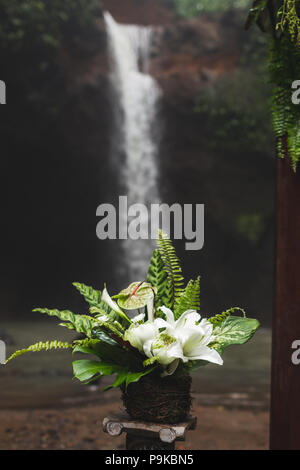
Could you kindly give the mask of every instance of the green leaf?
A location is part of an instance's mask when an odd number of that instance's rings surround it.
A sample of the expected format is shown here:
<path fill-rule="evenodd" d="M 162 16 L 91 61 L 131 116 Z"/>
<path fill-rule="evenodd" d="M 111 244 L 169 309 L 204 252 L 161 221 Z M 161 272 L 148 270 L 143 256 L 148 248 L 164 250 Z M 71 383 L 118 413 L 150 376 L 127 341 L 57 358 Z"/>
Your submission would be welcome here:
<path fill-rule="evenodd" d="M 182 275 L 182 271 L 179 260 L 176 254 L 175 249 L 169 237 L 160 230 L 159 231 L 159 237 L 157 241 L 159 251 L 164 264 L 164 269 L 167 273 L 172 291 L 172 308 L 173 308 L 175 301 L 182 295 L 183 291 L 183 285 L 184 279 Z"/>
<path fill-rule="evenodd" d="M 194 281 L 190 280 L 181 296 L 177 300 L 175 304 L 174 312 L 175 320 L 177 320 L 185 311 L 189 309 L 198 310 L 200 309 L 200 276 Z"/>
<path fill-rule="evenodd" d="M 119 306 L 127 310 L 132 310 L 140 308 L 146 306 L 150 298 L 154 297 L 154 287 L 150 284 L 144 281 L 140 282 L 134 282 L 130 284 L 127 288 L 121 291 L 118 295 L 114 296 L 114 298 L 117 298 Z"/>
<path fill-rule="evenodd" d="M 19 350 L 18 350 L 13 354 L 6 360 L 6 363 L 13 359 L 14 358 L 24 354 L 28 352 L 35 352 L 46 351 L 54 349 L 66 349 L 75 347 L 71 344 L 66 342 L 62 342 L 58 340 L 52 340 L 54 341 L 49 341 L 43 342 L 41 341 L 32 345 L 25 349 Z"/>
<path fill-rule="evenodd" d="M 164 264 L 161 257 L 159 250 L 155 249 L 151 258 L 147 278 L 147 282 L 156 288 L 155 303 L 155 308 L 158 309 L 159 307 L 164 305 L 170 307 L 173 305 L 167 305 L 168 300 L 169 286 L 168 277 L 167 273 L 164 269 Z"/>
<path fill-rule="evenodd" d="M 231 345 L 236 344 L 244 344 L 253 336 L 255 332 L 258 328 L 260 324 L 257 319 L 251 319 L 243 317 L 238 317 L 232 316 L 226 318 L 220 325 L 215 328 L 213 333 L 215 336 L 214 342 L 209 345 L 209 347 L 215 349 L 221 354 L 222 354 L 225 348 Z"/>
<path fill-rule="evenodd" d="M 208 318 L 208 321 L 212 323 L 214 326 L 218 326 L 229 316 L 237 312 L 241 312 L 245 318 L 246 316 L 245 310 L 239 307 L 232 307 L 212 317 Z"/>
<path fill-rule="evenodd" d="M 73 286 L 81 293 L 86 301 L 90 306 L 98 306 L 101 302 L 101 291 L 93 289 L 93 288 L 82 283 L 74 282 L 73 281 Z"/>
<path fill-rule="evenodd" d="M 85 382 L 93 377 L 97 374 L 104 375 L 110 375 L 117 372 L 123 368 L 114 364 L 97 361 L 89 360 L 78 360 L 73 362 L 73 367 L 74 377 L 78 378 L 80 381 Z"/>
<path fill-rule="evenodd" d="M 92 335 L 92 330 L 98 323 L 94 318 L 87 315 L 77 315 L 68 310 L 64 310 L 62 311 L 55 309 L 40 308 L 36 308 L 32 311 L 46 314 L 50 316 L 55 316 L 64 322 L 67 321 L 72 325 L 67 328 L 74 329 L 78 332 L 86 334 L 86 336 L 91 337 Z M 63 323 L 62 326 L 68 326 L 64 323 Z"/>
<path fill-rule="evenodd" d="M 137 382 L 141 377 L 148 374 L 154 370 L 154 368 L 149 369 L 137 372 L 132 372 L 128 367 L 115 364 L 108 362 L 97 361 L 87 360 L 79 360 L 73 362 L 74 377 L 78 378 L 81 381 L 86 383 L 95 376 L 97 376 L 117 374 L 117 378 L 113 384 L 105 389 L 106 390 L 112 387 L 117 387 L 125 382 L 127 387 L 129 383 L 133 382 Z"/>

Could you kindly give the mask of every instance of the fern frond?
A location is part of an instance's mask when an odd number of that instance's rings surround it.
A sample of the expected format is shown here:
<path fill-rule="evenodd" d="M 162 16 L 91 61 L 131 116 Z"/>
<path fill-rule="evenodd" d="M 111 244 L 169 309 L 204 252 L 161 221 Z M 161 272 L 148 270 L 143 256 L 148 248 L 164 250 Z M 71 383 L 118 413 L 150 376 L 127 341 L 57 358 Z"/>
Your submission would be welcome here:
<path fill-rule="evenodd" d="M 36 312 L 37 311 L 46 314 L 50 316 L 55 316 L 64 322 L 69 322 L 73 326 L 68 326 L 69 329 L 73 329 L 78 332 L 86 334 L 86 336 L 91 337 L 92 335 L 92 329 L 98 324 L 96 319 L 90 316 L 86 315 L 81 315 L 75 314 L 68 310 L 61 311 L 57 309 L 36 308 L 32 311 Z M 67 326 L 63 322 L 62 326 Z"/>
<path fill-rule="evenodd" d="M 82 283 L 77 282 L 73 282 L 72 284 L 80 293 L 84 298 L 89 305 L 92 306 L 97 306 L 100 304 L 101 300 L 101 291 L 93 289 L 93 288 Z"/>
<path fill-rule="evenodd" d="M 177 320 L 185 311 L 189 309 L 198 310 L 200 309 L 200 276 L 195 280 L 190 280 L 181 296 L 177 300 L 175 304 L 174 313 L 175 320 Z"/>
<path fill-rule="evenodd" d="M 167 277 L 167 282 L 165 288 L 162 298 L 162 305 L 167 307 L 168 308 L 172 309 L 173 307 L 173 287 L 170 279 L 168 278 Z"/>
<path fill-rule="evenodd" d="M 123 336 L 123 330 L 120 324 L 113 322 L 115 323 L 109 322 L 97 321 L 95 328 L 100 327 L 98 328 L 102 329 L 109 334 L 109 333 L 113 333 L 112 334 L 122 338 Z"/>
<path fill-rule="evenodd" d="M 157 241 L 158 247 L 162 260 L 164 264 L 164 268 L 170 280 L 172 291 L 172 301 L 173 305 L 178 298 L 182 295 L 184 279 L 182 275 L 182 271 L 179 260 L 176 254 L 175 249 L 169 237 L 160 230 L 159 231 L 159 237 Z"/>
<path fill-rule="evenodd" d="M 155 296 L 155 307 L 156 309 L 164 304 L 164 297 L 167 292 L 169 288 L 168 277 L 167 273 L 164 269 L 164 264 L 161 257 L 159 250 L 155 249 L 153 253 L 150 263 L 147 278 L 147 282 L 151 284 L 152 286 L 157 288 L 157 292 Z"/>
<path fill-rule="evenodd" d="M 214 326 L 218 326 L 221 323 L 229 316 L 233 314 L 237 311 L 242 312 L 243 316 L 246 317 L 246 313 L 245 310 L 239 307 L 231 307 L 223 312 L 212 317 L 208 318 L 208 321 L 212 323 Z"/>
<path fill-rule="evenodd" d="M 296 121 L 296 122 L 289 126 L 288 133 L 288 153 L 290 157 L 293 171 L 296 171 L 298 162 L 299 162 L 300 158 L 300 116 L 299 116 Z"/>
<path fill-rule="evenodd" d="M 7 363 L 14 358 L 24 354 L 28 352 L 34 352 L 47 351 L 53 349 L 63 349 L 74 348 L 74 345 L 66 342 L 62 342 L 58 340 L 52 340 L 54 341 L 39 342 L 32 345 L 25 349 L 19 350 L 18 350 L 7 359 L 6 362 Z"/>

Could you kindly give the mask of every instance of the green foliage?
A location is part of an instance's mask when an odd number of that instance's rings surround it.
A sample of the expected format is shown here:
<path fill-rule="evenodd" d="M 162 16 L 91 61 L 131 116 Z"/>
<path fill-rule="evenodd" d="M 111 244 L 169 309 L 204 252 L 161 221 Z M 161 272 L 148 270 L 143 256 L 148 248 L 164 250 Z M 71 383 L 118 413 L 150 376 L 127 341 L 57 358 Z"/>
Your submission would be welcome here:
<path fill-rule="evenodd" d="M 124 331 L 122 327 L 118 322 L 114 321 L 115 322 L 106 321 L 102 321 L 98 319 L 97 318 L 97 322 L 95 322 L 94 326 L 92 329 L 94 332 L 95 327 L 100 327 L 107 335 L 112 334 L 122 338 Z"/>
<path fill-rule="evenodd" d="M 73 285 L 83 296 L 88 304 L 91 306 L 99 306 L 99 305 L 101 301 L 101 291 L 93 289 L 93 288 L 82 283 L 74 282 Z"/>
<path fill-rule="evenodd" d="M 10 100 L 15 104 L 28 106 L 31 112 L 43 110 L 44 117 L 51 118 L 57 115 L 65 100 L 65 88 L 62 84 L 62 74 L 63 66 L 59 64 L 58 55 L 61 49 L 78 50 L 87 35 L 96 34 L 96 18 L 101 15 L 100 0 L 0 0 L 0 16 L 1 20 L 0 35 L 0 53 L 1 61 L 4 65 L 1 78 L 10 84 Z"/>
<path fill-rule="evenodd" d="M 283 0 L 283 4 L 278 11 L 277 16 L 279 20 L 276 26 L 276 29 L 281 29 L 283 32 L 287 29 L 292 40 L 293 41 L 297 40 L 300 46 L 300 20 L 297 9 L 297 7 L 299 11 L 299 0 Z"/>
<path fill-rule="evenodd" d="M 210 321 L 215 327 L 220 325 L 226 318 L 238 311 L 238 312 L 242 312 L 244 318 L 246 317 L 246 313 L 245 313 L 244 309 L 243 309 L 239 307 L 233 307 L 231 308 L 226 310 L 221 313 L 209 318 L 208 321 Z"/>
<path fill-rule="evenodd" d="M 6 361 L 6 363 L 15 358 L 28 352 L 35 352 L 46 351 L 54 349 L 65 349 L 72 348 L 75 346 L 74 345 L 66 342 L 62 342 L 58 340 L 52 340 L 54 341 L 39 342 L 24 349 L 20 350 L 18 350 L 9 357 Z"/>
<path fill-rule="evenodd" d="M 46 314 L 49 316 L 55 316 L 64 322 L 69 322 L 60 324 L 68 328 L 76 330 L 78 332 L 86 334 L 87 338 L 92 336 L 92 330 L 98 323 L 94 318 L 86 315 L 77 315 L 68 310 L 64 310 L 62 311 L 55 309 L 40 308 L 36 308 L 32 311 Z"/>
<path fill-rule="evenodd" d="M 157 292 L 155 298 L 155 306 L 156 310 L 161 306 L 165 305 L 170 308 L 172 307 L 172 292 L 171 285 L 169 280 L 168 275 L 164 268 L 164 264 L 160 253 L 157 248 L 153 253 L 150 263 L 147 278 L 147 282 L 149 283 L 157 289 Z"/>
<path fill-rule="evenodd" d="M 272 98 L 272 117 L 273 127 L 277 142 L 277 152 L 279 157 L 283 158 L 287 153 L 291 159 L 292 168 L 295 172 L 300 156 L 299 127 L 300 113 L 299 106 L 292 103 L 291 97 L 292 93 L 291 86 L 294 80 L 297 80 L 300 75 L 300 48 L 297 44 L 293 43 L 290 37 L 285 33 L 280 39 L 271 39 L 271 45 L 269 63 L 269 67 L 270 79 L 273 85 Z"/>
<path fill-rule="evenodd" d="M 253 336 L 255 332 L 258 328 L 260 324 L 256 319 L 251 319 L 243 317 L 228 316 L 224 321 L 214 328 L 214 333 L 215 337 L 214 342 L 209 345 L 209 347 L 216 350 L 221 354 L 224 352 L 225 348 L 231 345 L 236 344 L 240 345 L 245 343 Z"/>
<path fill-rule="evenodd" d="M 190 280 L 182 294 L 177 300 L 175 306 L 174 315 L 176 321 L 185 311 L 189 309 L 198 310 L 200 309 L 200 276 L 195 280 Z"/>
<path fill-rule="evenodd" d="M 172 302 L 173 306 L 178 298 L 180 297 L 183 292 L 183 287 L 184 279 L 182 275 L 182 271 L 179 260 L 176 254 L 175 249 L 169 237 L 160 230 L 159 233 L 159 237 L 157 241 L 159 249 L 160 254 L 164 265 L 164 269 L 168 276 L 170 283 L 170 288 L 172 292 Z"/>
<path fill-rule="evenodd" d="M 112 387 L 118 387 L 124 383 L 126 387 L 133 382 L 137 382 L 141 377 L 151 373 L 154 369 L 153 367 L 145 370 L 139 371 L 133 371 L 127 366 L 122 366 L 118 364 L 113 362 L 109 362 L 88 360 L 78 360 L 73 362 L 73 368 L 74 376 L 82 382 L 87 383 L 101 376 L 117 374 L 117 378 L 111 387 L 107 387 L 105 390 Z"/>
<path fill-rule="evenodd" d="M 198 15 L 204 12 L 215 12 L 224 11 L 228 10 L 232 8 L 245 8 L 249 6 L 251 0 L 175 0 L 175 5 L 178 13 L 186 18 L 190 18 Z"/>
<path fill-rule="evenodd" d="M 236 223 L 237 232 L 243 237 L 248 240 L 251 244 L 255 244 L 259 241 L 260 237 L 263 232 L 264 228 L 263 222 L 263 218 L 262 214 L 254 213 L 256 214 L 242 214 L 237 218 Z"/>
<path fill-rule="evenodd" d="M 256 21 L 262 30 L 269 33 L 270 43 L 269 69 L 270 79 L 273 86 L 271 104 L 271 108 L 273 127 L 277 143 L 277 153 L 278 157 L 283 158 L 288 155 L 291 160 L 291 166 L 295 172 L 300 158 L 300 147 L 299 126 L 300 114 L 298 106 L 293 104 L 291 98 L 292 93 L 291 86 L 294 80 L 298 80 L 300 75 L 300 20 L 298 14 L 300 4 L 299 0 L 268 1 L 267 3 L 263 0 L 256 0 L 250 13 L 246 27 Z M 255 15 L 252 11 L 256 9 Z"/>
<path fill-rule="evenodd" d="M 250 59 L 250 54 L 254 54 L 254 49 L 245 51 L 243 58 L 236 70 L 216 83 L 212 89 L 204 89 L 198 97 L 196 103 L 195 110 L 203 119 L 203 129 L 209 134 L 213 128 L 212 138 L 207 141 L 208 147 L 215 152 L 228 152 L 232 154 L 240 155 L 241 148 L 250 149 L 252 153 L 271 155 L 272 131 L 268 106 L 268 100 L 269 86 L 263 81 L 263 77 L 266 72 L 265 67 L 260 67 L 264 60 L 265 42 L 258 43 L 255 57 Z M 253 42 L 253 48 L 257 41 Z"/>

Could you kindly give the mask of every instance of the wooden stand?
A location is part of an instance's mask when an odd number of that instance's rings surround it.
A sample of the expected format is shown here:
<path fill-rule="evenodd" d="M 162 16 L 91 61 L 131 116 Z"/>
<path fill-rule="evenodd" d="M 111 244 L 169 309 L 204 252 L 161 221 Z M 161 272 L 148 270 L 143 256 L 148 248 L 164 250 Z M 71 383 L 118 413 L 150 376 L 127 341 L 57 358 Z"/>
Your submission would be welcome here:
<path fill-rule="evenodd" d="M 103 430 L 111 436 L 118 436 L 125 432 L 126 434 L 126 450 L 175 450 L 175 441 L 185 441 L 186 433 L 188 430 L 192 430 L 196 429 L 197 417 L 188 417 L 184 422 L 176 424 L 162 424 L 147 422 L 136 421 L 129 417 L 128 413 L 124 412 L 123 413 L 117 414 L 104 418 L 103 423 Z"/>

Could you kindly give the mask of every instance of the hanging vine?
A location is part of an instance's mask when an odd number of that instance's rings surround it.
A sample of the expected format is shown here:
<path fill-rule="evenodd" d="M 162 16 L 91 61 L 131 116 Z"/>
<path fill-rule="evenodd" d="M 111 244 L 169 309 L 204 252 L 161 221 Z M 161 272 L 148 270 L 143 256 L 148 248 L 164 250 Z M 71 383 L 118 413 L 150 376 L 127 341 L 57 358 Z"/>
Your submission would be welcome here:
<path fill-rule="evenodd" d="M 269 70 L 270 80 L 273 85 L 271 104 L 272 119 L 274 132 L 276 137 L 278 157 L 283 158 L 289 156 L 293 170 L 296 171 L 297 165 L 300 159 L 300 105 L 293 104 L 292 99 L 292 86 L 293 82 L 300 79 L 300 0 L 255 0 L 248 17 L 246 25 L 247 30 L 252 23 L 256 23 L 262 31 L 269 34 L 270 38 Z"/>

